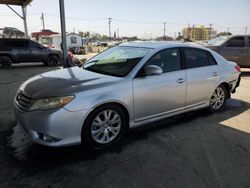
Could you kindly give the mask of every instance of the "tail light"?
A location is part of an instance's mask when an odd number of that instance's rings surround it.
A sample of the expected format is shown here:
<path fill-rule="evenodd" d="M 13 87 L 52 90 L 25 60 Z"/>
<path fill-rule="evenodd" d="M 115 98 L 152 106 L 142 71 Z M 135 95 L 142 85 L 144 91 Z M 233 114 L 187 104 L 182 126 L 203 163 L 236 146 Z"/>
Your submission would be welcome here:
<path fill-rule="evenodd" d="M 235 68 L 238 72 L 241 72 L 241 70 L 240 66 L 236 65 Z"/>

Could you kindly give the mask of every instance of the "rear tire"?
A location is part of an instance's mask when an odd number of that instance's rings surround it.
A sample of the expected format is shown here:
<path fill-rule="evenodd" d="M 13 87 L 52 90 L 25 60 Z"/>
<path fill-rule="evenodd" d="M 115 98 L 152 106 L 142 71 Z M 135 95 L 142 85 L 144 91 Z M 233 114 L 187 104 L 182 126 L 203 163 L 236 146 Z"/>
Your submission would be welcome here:
<path fill-rule="evenodd" d="M 2 67 L 6 69 L 7 68 L 11 67 L 11 66 L 13 62 L 11 58 L 7 56 L 0 56 L 0 63 L 2 66 Z"/>
<path fill-rule="evenodd" d="M 57 56 L 55 55 L 51 55 L 48 57 L 47 64 L 46 62 L 47 66 L 52 67 L 57 66 L 59 62 L 59 60 Z"/>
<path fill-rule="evenodd" d="M 228 100 L 228 95 L 229 95 L 227 90 L 223 85 L 219 85 L 215 90 L 212 95 L 210 99 L 210 103 L 209 110 L 211 112 L 216 112 L 222 110 L 224 108 L 227 98 Z"/>
<path fill-rule="evenodd" d="M 110 104 L 106 104 L 106 105 L 101 106 L 94 110 L 87 118 L 84 124 L 82 131 L 82 141 L 85 146 L 93 148 L 108 148 L 118 143 L 121 139 L 125 131 L 127 122 L 125 115 L 122 109 L 119 107 L 115 105 Z"/>

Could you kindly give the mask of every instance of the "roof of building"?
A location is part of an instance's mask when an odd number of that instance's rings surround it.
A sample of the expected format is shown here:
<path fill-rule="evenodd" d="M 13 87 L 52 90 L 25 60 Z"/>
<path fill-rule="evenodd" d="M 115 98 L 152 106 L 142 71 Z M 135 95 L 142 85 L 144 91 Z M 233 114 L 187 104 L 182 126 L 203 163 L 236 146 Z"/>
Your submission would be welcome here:
<path fill-rule="evenodd" d="M 50 30 L 46 30 L 48 29 L 44 30 L 43 30 L 39 32 L 35 32 L 31 33 L 32 37 L 46 36 L 50 36 L 53 35 L 58 34 L 58 32 L 54 32 Z"/>
<path fill-rule="evenodd" d="M 70 32 L 72 33 L 67 33 L 66 36 L 70 35 L 74 34 L 72 35 L 77 35 L 81 37 L 82 37 L 82 36 L 76 33 Z M 61 37 L 61 34 L 54 34 L 52 35 L 50 36 L 52 37 Z"/>
<path fill-rule="evenodd" d="M 26 6 L 31 3 L 32 0 L 0 0 L 0 4 L 16 5 L 22 6 Z"/>

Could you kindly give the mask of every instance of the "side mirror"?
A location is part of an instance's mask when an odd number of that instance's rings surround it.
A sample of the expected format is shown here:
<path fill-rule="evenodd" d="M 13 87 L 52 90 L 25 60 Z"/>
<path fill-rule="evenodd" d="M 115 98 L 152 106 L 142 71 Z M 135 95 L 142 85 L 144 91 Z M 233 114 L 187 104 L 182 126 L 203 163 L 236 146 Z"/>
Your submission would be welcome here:
<path fill-rule="evenodd" d="M 154 75 L 159 75 L 163 73 L 163 71 L 161 67 L 154 65 L 149 65 L 145 67 L 144 68 L 144 74 L 145 76 Z"/>

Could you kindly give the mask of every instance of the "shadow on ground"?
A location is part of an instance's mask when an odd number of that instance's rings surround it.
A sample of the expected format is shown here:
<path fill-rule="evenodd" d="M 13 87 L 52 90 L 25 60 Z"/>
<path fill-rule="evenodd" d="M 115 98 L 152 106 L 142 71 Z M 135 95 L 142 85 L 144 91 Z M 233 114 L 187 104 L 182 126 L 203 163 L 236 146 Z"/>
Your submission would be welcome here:
<path fill-rule="evenodd" d="M 68 163 L 74 163 L 78 160 L 93 160 L 98 157 L 104 154 L 109 152 L 114 153 L 120 153 L 128 145 L 139 140 L 144 140 L 158 132 L 166 131 L 171 130 L 172 127 L 181 125 L 185 126 L 186 124 L 195 120 L 195 119 L 213 117 L 217 116 L 216 121 L 213 122 L 213 125 L 220 125 L 220 122 L 238 115 L 242 113 L 250 108 L 250 104 L 234 99 L 230 99 L 227 103 L 226 109 L 216 114 L 212 114 L 205 110 L 201 110 L 187 113 L 170 118 L 150 124 L 139 127 L 134 129 L 127 133 L 121 142 L 116 146 L 112 148 L 107 150 L 97 149 L 90 149 L 83 146 L 74 146 L 59 148 L 53 148 L 42 146 L 32 143 L 29 139 L 18 126 L 15 126 L 11 134 L 8 138 L 8 142 L 7 144 L 11 151 L 10 153 L 19 161 L 30 164 L 38 162 L 43 165 L 55 166 Z"/>

